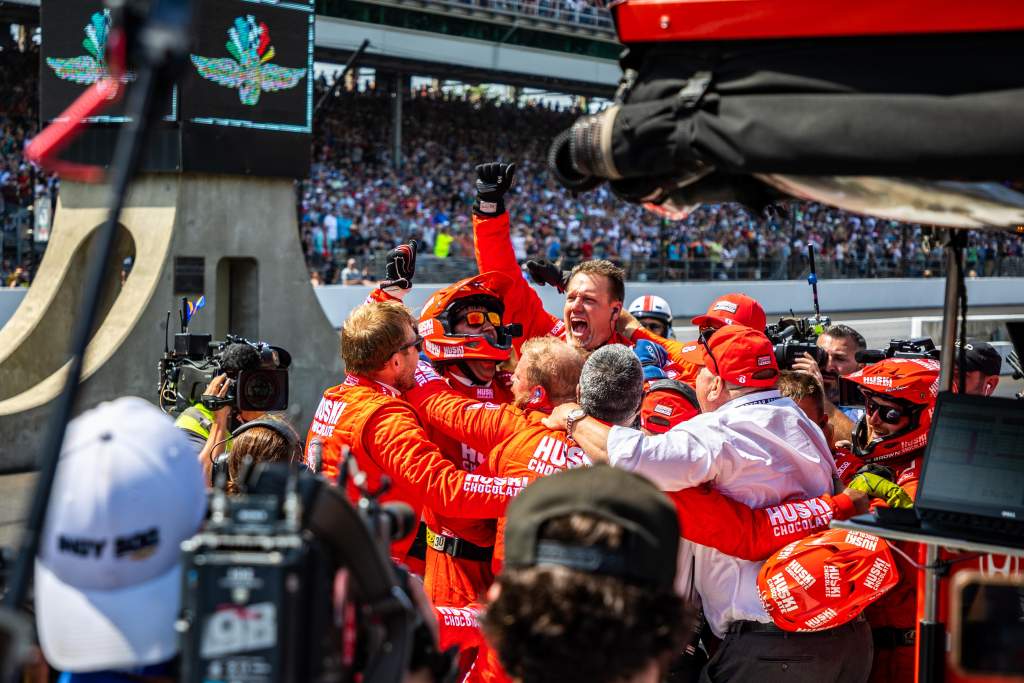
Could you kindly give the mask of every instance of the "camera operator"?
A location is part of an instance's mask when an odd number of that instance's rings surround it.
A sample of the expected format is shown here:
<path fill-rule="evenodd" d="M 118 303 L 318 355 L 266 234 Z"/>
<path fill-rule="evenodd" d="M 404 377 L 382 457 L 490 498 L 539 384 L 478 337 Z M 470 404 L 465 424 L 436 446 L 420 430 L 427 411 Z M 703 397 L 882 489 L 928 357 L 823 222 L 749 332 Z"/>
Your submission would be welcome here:
<path fill-rule="evenodd" d="M 226 490 L 228 494 L 236 494 L 240 491 L 244 465 L 251 468 L 260 463 L 303 463 L 302 441 L 292 426 L 285 420 L 275 416 L 264 416 L 246 422 L 233 432 L 233 445 L 227 456 L 226 463 Z"/>
<path fill-rule="evenodd" d="M 968 340 L 965 349 L 965 384 L 962 393 L 980 396 L 991 396 L 998 385 L 1002 366 L 1002 358 L 996 349 L 984 341 Z M 955 359 L 959 361 L 960 342 L 958 341 Z M 958 371 L 953 377 L 959 382 Z"/>
<path fill-rule="evenodd" d="M 74 419 L 68 426 L 35 570 L 35 604 L 40 645 L 51 667 L 66 672 L 61 681 L 177 681 L 178 634 L 175 629 L 181 594 L 180 544 L 199 529 L 206 511 L 206 497 L 202 472 L 184 435 L 156 408 L 139 398 L 128 397 L 101 404 Z"/>
<path fill-rule="evenodd" d="M 856 360 L 856 352 L 865 350 L 867 346 L 864 337 L 854 329 L 844 324 L 837 324 L 826 328 L 818 338 L 816 343 L 827 355 L 828 361 L 822 368 L 811 355 L 806 353 L 794 362 L 793 369 L 800 372 L 804 372 L 816 378 L 825 389 L 825 405 L 837 439 L 848 440 L 855 424 L 863 415 L 863 409 L 853 406 L 839 406 L 839 379 L 860 369 L 865 365 Z"/>
<path fill-rule="evenodd" d="M 235 426 L 232 422 L 239 424 L 262 417 L 263 411 L 237 410 L 229 406 L 213 411 L 208 408 L 200 401 L 185 409 L 175 422 L 175 426 L 184 431 L 192 443 L 203 452 L 202 462 L 208 462 L 225 449 L 215 445 L 230 436 L 230 430 Z M 229 395 L 240 372 L 257 370 L 262 362 L 259 351 L 249 344 L 236 343 L 226 346 L 219 356 L 222 373 L 214 377 L 203 392 L 203 396 L 211 396 L 222 399 Z"/>
<path fill-rule="evenodd" d="M 672 504 L 644 478 L 607 467 L 564 471 L 531 485 L 509 508 L 507 565 L 490 592 L 490 602 L 483 619 L 483 629 L 505 669 L 519 683 L 655 683 L 663 679 L 668 663 L 683 647 L 691 632 L 692 613 L 674 588 L 679 540 L 679 527 Z"/>

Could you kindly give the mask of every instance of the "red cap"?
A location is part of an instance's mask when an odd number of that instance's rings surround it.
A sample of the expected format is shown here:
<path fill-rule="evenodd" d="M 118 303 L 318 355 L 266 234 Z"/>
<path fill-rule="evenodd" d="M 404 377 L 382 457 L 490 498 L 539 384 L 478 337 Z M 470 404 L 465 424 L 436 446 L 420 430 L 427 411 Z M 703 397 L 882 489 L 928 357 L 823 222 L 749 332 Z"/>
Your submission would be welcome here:
<path fill-rule="evenodd" d="M 729 383 L 745 387 L 774 387 L 778 379 L 779 370 L 772 343 L 762 331 L 737 324 L 723 326 L 715 331 L 708 342 L 711 352 L 710 357 L 704 345 L 698 341 L 683 348 L 682 355 L 684 359 L 694 364 L 703 366 Z M 754 376 L 762 373 L 770 376 L 758 378 Z M 771 373 L 763 373 L 767 370 L 775 371 Z"/>
<path fill-rule="evenodd" d="M 645 389 L 640 415 L 642 427 L 652 433 L 658 434 L 666 432 L 678 424 L 688 420 L 700 413 L 700 409 L 695 392 L 691 387 L 677 380 L 661 379 L 650 383 Z"/>
<path fill-rule="evenodd" d="M 754 299 L 739 293 L 729 293 L 714 300 L 704 315 L 693 318 L 691 323 L 699 327 L 731 325 L 742 325 L 762 332 L 766 326 L 766 315 L 761 305 Z"/>

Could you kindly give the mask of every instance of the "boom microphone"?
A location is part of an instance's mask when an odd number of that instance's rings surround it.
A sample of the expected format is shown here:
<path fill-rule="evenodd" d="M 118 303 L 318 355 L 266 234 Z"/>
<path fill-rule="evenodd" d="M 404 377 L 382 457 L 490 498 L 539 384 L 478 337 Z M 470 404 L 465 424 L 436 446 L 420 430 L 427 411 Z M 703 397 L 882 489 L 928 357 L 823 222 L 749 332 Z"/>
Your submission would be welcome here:
<path fill-rule="evenodd" d="M 230 376 L 236 376 L 239 372 L 258 368 L 261 363 L 261 357 L 259 351 L 249 344 L 237 343 L 226 346 L 220 355 L 222 371 Z"/>

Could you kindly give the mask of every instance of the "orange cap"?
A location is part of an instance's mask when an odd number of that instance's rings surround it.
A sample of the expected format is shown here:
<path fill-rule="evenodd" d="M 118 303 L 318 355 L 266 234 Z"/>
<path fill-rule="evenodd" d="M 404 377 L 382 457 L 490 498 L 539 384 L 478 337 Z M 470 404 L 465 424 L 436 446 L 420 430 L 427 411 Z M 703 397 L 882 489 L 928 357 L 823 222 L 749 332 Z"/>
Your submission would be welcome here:
<path fill-rule="evenodd" d="M 652 433 L 658 434 L 666 432 L 678 424 L 692 418 L 701 412 L 694 390 L 683 382 L 671 379 L 660 379 L 650 383 L 645 389 L 640 415 L 642 427 Z"/>

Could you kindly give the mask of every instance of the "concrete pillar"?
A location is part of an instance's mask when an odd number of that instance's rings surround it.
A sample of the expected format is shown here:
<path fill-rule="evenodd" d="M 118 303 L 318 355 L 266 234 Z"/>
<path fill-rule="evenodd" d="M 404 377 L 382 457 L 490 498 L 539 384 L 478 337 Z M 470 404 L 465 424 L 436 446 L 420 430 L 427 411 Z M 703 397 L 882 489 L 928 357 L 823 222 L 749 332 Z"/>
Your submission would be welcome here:
<path fill-rule="evenodd" d="M 142 176 L 134 182 L 121 218 L 124 235 L 118 239 L 118 257 L 131 250 L 135 255 L 133 270 L 123 285 L 119 285 L 120 260 L 109 263 L 108 294 L 100 309 L 104 312 L 85 353 L 79 411 L 120 396 L 137 395 L 156 402 L 156 365 L 164 350 L 165 312 L 178 310 L 180 297 L 206 294 L 207 304 L 190 323 L 190 331 L 222 337 L 224 332 L 242 333 L 285 348 L 291 353 L 289 420 L 304 434 L 324 389 L 343 380 L 338 336 L 327 319 L 311 287 L 299 243 L 293 180 L 186 174 Z M 82 263 L 91 237 L 105 218 L 109 187 L 67 182 L 62 184 L 51 240 L 33 285 L 0 336 L 0 472 L 32 468 L 54 400 L 64 385 L 69 324 L 77 309 L 84 268 Z M 173 313 L 171 334 L 178 330 Z"/>

